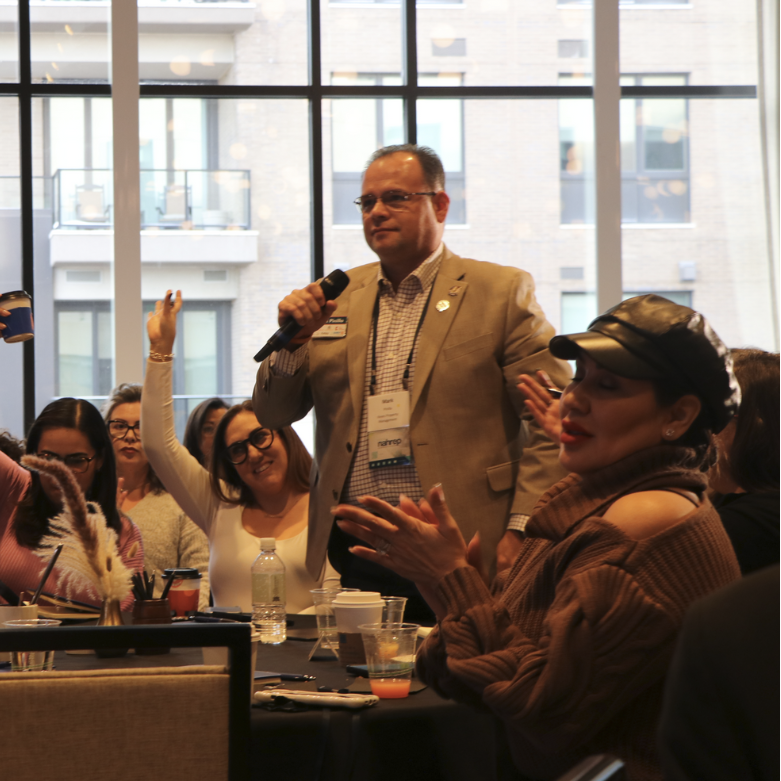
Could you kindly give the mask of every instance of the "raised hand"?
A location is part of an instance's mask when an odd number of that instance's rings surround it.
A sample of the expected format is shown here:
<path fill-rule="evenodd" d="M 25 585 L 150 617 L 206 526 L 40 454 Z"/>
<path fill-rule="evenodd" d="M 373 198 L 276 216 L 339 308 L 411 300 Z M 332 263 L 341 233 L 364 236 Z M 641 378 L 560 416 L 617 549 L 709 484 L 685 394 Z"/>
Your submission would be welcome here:
<path fill-rule="evenodd" d="M 147 320 L 147 330 L 149 337 L 151 350 L 160 354 L 167 355 L 171 353 L 176 335 L 176 317 L 182 306 L 181 290 L 176 292 L 176 297 L 172 301 L 172 291 L 168 290 L 163 301 L 157 301 L 155 305 L 155 311 L 149 313 Z"/>
<path fill-rule="evenodd" d="M 561 424 L 559 409 L 559 401 L 547 390 L 554 387 L 550 378 L 545 371 L 536 371 L 536 378 L 526 374 L 520 375 L 517 387 L 526 398 L 525 405 L 539 425 L 550 439 L 557 444 L 560 444 Z"/>

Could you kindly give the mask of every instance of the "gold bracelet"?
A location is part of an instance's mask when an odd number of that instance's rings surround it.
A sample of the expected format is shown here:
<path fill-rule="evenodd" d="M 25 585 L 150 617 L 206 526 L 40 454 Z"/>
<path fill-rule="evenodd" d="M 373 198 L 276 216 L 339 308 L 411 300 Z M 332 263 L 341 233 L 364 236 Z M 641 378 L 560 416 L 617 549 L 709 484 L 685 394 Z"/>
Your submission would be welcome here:
<path fill-rule="evenodd" d="M 161 354 L 157 352 L 150 350 L 149 357 L 152 360 L 156 362 L 168 362 L 172 361 L 174 357 L 174 353 L 168 354 Z"/>

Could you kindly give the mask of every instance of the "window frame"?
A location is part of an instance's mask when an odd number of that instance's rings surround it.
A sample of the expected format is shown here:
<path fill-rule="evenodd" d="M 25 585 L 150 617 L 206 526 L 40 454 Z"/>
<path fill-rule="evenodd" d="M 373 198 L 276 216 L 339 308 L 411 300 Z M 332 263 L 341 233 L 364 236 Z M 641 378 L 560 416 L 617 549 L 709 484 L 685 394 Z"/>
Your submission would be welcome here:
<path fill-rule="evenodd" d="M 324 268 L 323 100 L 333 97 L 399 97 L 404 101 L 405 141 L 417 142 L 416 109 L 417 100 L 436 98 L 485 99 L 525 99 L 594 98 L 593 87 L 525 86 L 498 86 L 422 87 L 418 84 L 416 0 L 400 0 L 402 35 L 402 84 L 398 86 L 366 87 L 327 86 L 322 83 L 320 0 L 308 0 L 308 84 L 291 86 L 199 84 L 176 83 L 128 85 L 90 82 L 68 83 L 33 83 L 31 77 L 30 0 L 19 0 L 18 37 L 18 81 L 0 84 L 0 95 L 19 99 L 22 285 L 35 298 L 32 100 L 36 98 L 62 96 L 103 97 L 120 96 L 118 103 L 133 115 L 128 96 L 169 97 L 306 99 L 309 105 L 309 140 L 312 198 L 310 199 L 311 279 L 322 277 Z M 606 87 L 595 102 L 595 144 L 616 142 L 619 130 L 611 124 L 621 97 L 654 98 L 678 97 L 697 98 L 757 98 L 757 85 L 661 87 L 618 87 L 619 2 L 594 4 L 594 56 L 603 58 L 595 68 Z M 600 307 L 610 306 L 620 288 L 620 249 L 616 268 L 615 233 L 607 240 L 597 235 L 598 278 L 618 277 L 617 284 L 598 285 Z M 35 339 L 23 343 L 24 411 L 25 430 L 35 419 Z M 111 6 L 112 28 L 116 35 L 136 36 L 138 7 L 116 2 Z M 137 39 L 113 46 L 113 73 L 138 72 Z M 115 328 L 115 370 L 122 330 L 131 331 L 141 322 L 141 307 L 125 307 L 126 302 L 117 300 L 113 311 L 121 310 L 122 328 Z M 131 259 L 120 268 L 115 268 L 115 279 L 132 282 L 140 291 L 141 259 Z M 114 188 L 137 192 L 138 181 L 123 180 L 123 172 L 115 166 Z M 114 122 L 115 160 L 119 135 L 124 133 L 125 153 L 130 149 L 128 139 L 132 134 Z M 610 156 L 597 157 L 597 177 L 602 171 L 612 178 Z M 120 366 L 123 373 L 142 361 L 131 356 Z M 597 199 L 597 223 L 611 215 L 607 205 L 603 212 Z M 117 373 L 115 382 L 137 380 Z M 558 5 L 564 8 L 587 4 L 562 2 Z M 436 8 L 440 3 L 420 3 L 421 7 Z M 654 5 L 645 3 L 637 7 L 653 11 Z M 665 7 L 687 7 L 674 1 Z M 622 2 L 620 9 L 633 7 Z M 454 1 L 449 7 L 464 5 Z M 381 7 L 388 3 L 369 3 Z"/>

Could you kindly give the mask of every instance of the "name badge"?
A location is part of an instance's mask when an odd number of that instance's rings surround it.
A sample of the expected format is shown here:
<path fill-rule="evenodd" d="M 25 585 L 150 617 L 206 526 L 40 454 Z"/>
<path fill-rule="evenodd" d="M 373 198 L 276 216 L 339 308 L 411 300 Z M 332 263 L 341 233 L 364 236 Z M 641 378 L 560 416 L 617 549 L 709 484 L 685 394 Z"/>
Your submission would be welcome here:
<path fill-rule="evenodd" d="M 368 396 L 368 424 L 369 468 L 375 468 L 404 465 L 412 464 L 412 455 L 409 438 L 409 393 L 405 391 Z"/>
<path fill-rule="evenodd" d="M 324 325 L 311 336 L 315 339 L 323 339 L 344 338 L 347 333 L 347 317 L 330 317 Z"/>

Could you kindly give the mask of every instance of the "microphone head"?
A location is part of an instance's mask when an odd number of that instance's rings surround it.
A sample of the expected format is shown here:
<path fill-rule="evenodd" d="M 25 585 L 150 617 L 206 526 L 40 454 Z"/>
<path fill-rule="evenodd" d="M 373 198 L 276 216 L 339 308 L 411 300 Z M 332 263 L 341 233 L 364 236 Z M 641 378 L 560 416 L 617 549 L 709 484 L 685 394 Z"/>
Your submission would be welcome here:
<path fill-rule="evenodd" d="M 332 300 L 339 296 L 346 288 L 350 281 L 348 275 L 340 269 L 336 269 L 322 280 L 321 284 L 326 300 Z"/>

